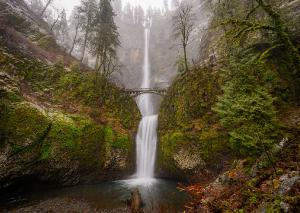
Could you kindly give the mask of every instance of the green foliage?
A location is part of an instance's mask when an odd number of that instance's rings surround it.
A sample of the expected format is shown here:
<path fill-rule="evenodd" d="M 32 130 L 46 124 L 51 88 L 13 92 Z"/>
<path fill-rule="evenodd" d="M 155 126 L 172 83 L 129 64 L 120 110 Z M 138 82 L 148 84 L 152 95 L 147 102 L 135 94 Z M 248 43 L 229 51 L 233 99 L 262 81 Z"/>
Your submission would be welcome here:
<path fill-rule="evenodd" d="M 253 156 L 259 156 L 263 152 L 269 150 L 275 143 L 278 132 L 278 128 L 276 122 L 276 113 L 273 105 L 274 99 L 270 94 L 272 84 L 274 79 L 266 66 L 258 61 L 256 57 L 248 55 L 248 57 L 234 58 L 233 59 L 228 67 L 224 70 L 223 74 L 225 79 L 225 84 L 223 88 L 224 94 L 220 97 L 215 109 L 219 116 L 220 116 L 222 125 L 229 130 L 231 146 L 238 152 L 244 155 Z"/>
<path fill-rule="evenodd" d="M 46 65 L 39 61 L 19 55 L 8 54 L 5 50 L 0 49 L 0 67 L 6 72 L 24 79 L 28 83 L 30 84 L 32 90 L 38 94 L 47 96 L 51 95 L 55 98 L 51 99 L 47 97 L 47 101 L 52 101 L 63 105 L 67 102 L 75 104 L 80 108 L 80 105 L 92 107 L 95 109 L 101 107 L 104 112 L 103 116 L 107 117 L 111 120 L 120 122 L 124 128 L 128 130 L 132 128 L 136 128 L 137 123 L 139 119 L 139 112 L 136 103 L 128 95 L 121 92 L 119 88 L 108 82 L 108 80 L 104 78 L 100 81 L 96 80 L 98 76 L 94 71 L 82 72 L 79 68 L 78 63 L 73 63 L 71 67 L 71 72 L 67 72 L 64 67 L 64 63 L 62 59 L 60 59 L 52 66 Z"/>
<path fill-rule="evenodd" d="M 61 77 L 58 83 L 58 95 L 65 91 L 67 88 L 67 98 L 73 100 L 73 99 L 82 100 L 84 104 L 95 105 L 96 105 L 99 98 L 98 91 L 94 82 L 95 75 L 93 73 L 89 73 L 85 75 L 80 73 L 81 72 L 71 72 L 66 74 Z"/>
<path fill-rule="evenodd" d="M 183 73 L 185 70 L 185 61 L 183 57 L 179 57 L 176 62 L 177 70 L 178 73 Z"/>
<path fill-rule="evenodd" d="M 160 129 L 164 131 L 177 128 L 181 130 L 188 130 L 193 128 L 193 126 L 198 125 L 193 123 L 192 121 L 205 117 L 206 118 L 210 118 L 212 122 L 214 121 L 210 115 L 211 113 L 211 108 L 215 102 L 220 91 L 219 83 L 220 79 L 219 75 L 208 68 L 199 68 L 188 74 L 183 74 L 178 77 L 173 84 L 164 100 L 163 101 L 161 109 L 159 118 L 160 122 Z"/>
<path fill-rule="evenodd" d="M 54 112 L 48 113 L 39 110 L 36 106 L 25 102 L 19 103 L 13 103 L 9 100 L 1 103 L 1 108 L 6 110 L 0 113 L 1 122 L 0 123 L 1 147 L 9 145 L 12 150 L 12 155 L 19 154 L 27 154 L 33 152 L 37 155 L 39 160 L 44 161 L 66 157 L 73 159 L 80 159 L 83 164 L 93 166 L 104 166 L 105 161 L 109 158 L 111 149 L 116 149 L 120 150 L 126 154 L 130 151 L 132 142 L 126 134 L 124 135 L 117 132 L 110 127 L 99 125 L 87 117 L 75 115 L 69 115 L 59 112 Z"/>
<path fill-rule="evenodd" d="M 130 140 L 128 136 L 117 135 L 114 142 L 113 141 L 112 148 L 117 149 L 119 149 L 125 151 L 129 151 L 129 149 L 131 144 Z"/>
<path fill-rule="evenodd" d="M 128 136 L 124 136 L 120 134 L 116 134 L 111 127 L 107 127 L 105 128 L 104 129 L 104 140 L 109 144 L 111 148 L 115 149 L 119 149 L 124 151 L 128 151 L 130 147 L 130 138 L 129 140 Z"/>
<path fill-rule="evenodd" d="M 71 72 L 79 73 L 80 71 L 80 64 L 77 62 L 73 62 L 70 67 Z"/>
<path fill-rule="evenodd" d="M 220 85 L 222 81 L 218 73 L 209 68 L 196 68 L 189 73 L 180 74 L 169 89 L 167 96 L 163 100 L 159 116 L 159 134 L 160 138 L 159 161 L 159 165 L 171 172 L 176 171 L 176 166 L 174 160 L 174 154 L 186 147 L 193 147 L 194 154 L 199 155 L 207 163 L 212 162 L 213 166 L 218 159 L 219 154 L 228 150 L 226 131 L 222 130 L 216 115 L 212 110 L 212 106 L 216 103 L 218 95 L 221 94 Z"/>
<path fill-rule="evenodd" d="M 99 7 L 97 7 L 97 11 L 93 23 L 92 34 L 90 44 L 93 55 L 97 57 L 96 66 L 96 70 L 100 72 L 105 78 L 109 78 L 112 72 L 114 72 L 117 64 L 116 55 L 116 48 L 120 45 L 118 29 L 114 21 L 114 16 L 115 16 L 110 0 L 103 0 L 99 2 Z"/>
<path fill-rule="evenodd" d="M 298 98 L 300 73 L 299 75 L 300 63 L 300 55 L 297 46 L 297 41 L 291 33 L 294 28 L 299 29 L 299 27 L 294 25 L 299 21 L 297 21 L 293 24 L 287 16 L 285 15 L 293 12 L 288 9 L 286 2 L 275 0 L 265 1 L 267 0 L 259 0 L 244 2 L 242 5 L 239 1 L 233 0 L 225 0 L 217 4 L 214 17 L 214 24 L 221 26 L 225 36 L 224 42 L 222 42 L 225 47 L 225 55 L 230 57 L 236 47 L 250 47 L 255 49 L 259 54 L 259 59 L 262 63 L 266 62 L 276 64 L 276 67 L 281 67 L 277 70 L 280 74 L 283 81 L 288 81 L 289 86 L 288 86 L 291 91 L 290 95 L 294 100 Z M 282 88 L 278 93 L 283 92 Z M 286 99 L 290 97 L 282 97 Z"/>

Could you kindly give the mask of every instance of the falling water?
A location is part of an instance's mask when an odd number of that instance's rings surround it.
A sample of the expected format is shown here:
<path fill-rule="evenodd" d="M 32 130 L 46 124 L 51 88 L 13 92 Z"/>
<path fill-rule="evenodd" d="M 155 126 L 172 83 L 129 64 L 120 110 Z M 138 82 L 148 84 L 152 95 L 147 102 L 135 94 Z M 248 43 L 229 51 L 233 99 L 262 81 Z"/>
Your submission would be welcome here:
<path fill-rule="evenodd" d="M 151 94 L 144 94 L 139 97 L 137 101 L 141 112 L 143 117 L 140 123 L 138 133 L 136 138 L 137 146 L 137 179 L 150 179 L 154 177 L 154 170 L 156 154 L 157 140 L 157 131 L 158 115 L 155 114 L 154 107 Z M 149 43 L 150 41 L 149 36 L 150 32 L 150 28 L 146 26 L 145 29 L 145 39 L 144 58 L 143 77 L 142 88 L 151 88 L 151 71 L 149 61 Z"/>

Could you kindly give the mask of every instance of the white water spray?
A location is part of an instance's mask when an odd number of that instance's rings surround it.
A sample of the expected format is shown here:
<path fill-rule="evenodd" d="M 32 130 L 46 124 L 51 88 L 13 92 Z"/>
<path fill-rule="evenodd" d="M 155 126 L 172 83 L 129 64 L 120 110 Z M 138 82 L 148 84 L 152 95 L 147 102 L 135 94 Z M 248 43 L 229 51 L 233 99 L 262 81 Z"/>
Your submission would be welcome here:
<path fill-rule="evenodd" d="M 141 180 L 148 180 L 154 178 L 154 170 L 156 154 L 157 142 L 157 133 L 158 115 L 155 115 L 153 102 L 151 94 L 144 94 L 139 97 L 137 101 L 141 112 L 143 117 L 140 123 L 138 133 L 136 138 L 137 148 L 137 178 Z M 146 26 L 145 29 L 145 41 L 144 58 L 143 77 L 142 88 L 151 88 L 151 71 L 149 61 L 149 56 L 150 28 Z"/>

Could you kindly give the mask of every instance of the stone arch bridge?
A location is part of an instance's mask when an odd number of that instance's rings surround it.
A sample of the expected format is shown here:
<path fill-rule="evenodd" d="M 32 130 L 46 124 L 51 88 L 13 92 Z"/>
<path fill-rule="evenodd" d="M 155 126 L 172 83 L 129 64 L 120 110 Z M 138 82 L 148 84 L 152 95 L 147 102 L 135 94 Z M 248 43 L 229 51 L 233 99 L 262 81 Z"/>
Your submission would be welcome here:
<path fill-rule="evenodd" d="M 143 94 L 153 94 L 163 96 L 165 96 L 167 92 L 168 88 L 137 88 L 135 89 L 125 89 L 124 91 L 132 97 L 136 97 Z"/>

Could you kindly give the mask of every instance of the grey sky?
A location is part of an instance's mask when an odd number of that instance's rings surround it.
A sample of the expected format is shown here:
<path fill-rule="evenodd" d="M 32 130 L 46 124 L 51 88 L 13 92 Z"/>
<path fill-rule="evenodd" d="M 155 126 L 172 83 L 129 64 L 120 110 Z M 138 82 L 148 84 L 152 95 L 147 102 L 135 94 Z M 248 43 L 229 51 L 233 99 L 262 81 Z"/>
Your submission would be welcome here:
<path fill-rule="evenodd" d="M 148 8 L 149 6 L 156 7 L 162 7 L 163 5 L 163 0 L 122 0 L 124 6 L 127 2 L 129 2 L 133 5 L 140 5 L 144 8 Z M 60 6 L 61 7 L 65 8 L 69 16 L 74 7 L 80 3 L 80 0 L 55 0 L 56 5 Z"/>

